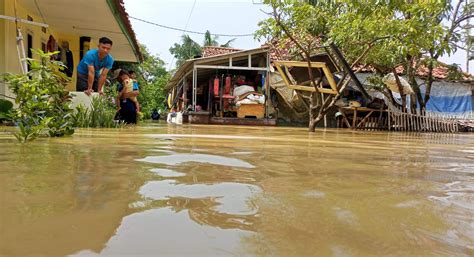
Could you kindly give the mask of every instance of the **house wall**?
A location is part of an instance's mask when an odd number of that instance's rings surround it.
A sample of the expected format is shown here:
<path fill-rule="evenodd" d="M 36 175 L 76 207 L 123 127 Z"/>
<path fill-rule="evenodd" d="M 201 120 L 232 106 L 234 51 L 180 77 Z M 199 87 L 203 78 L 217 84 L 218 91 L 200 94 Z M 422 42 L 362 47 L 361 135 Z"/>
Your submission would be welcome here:
<path fill-rule="evenodd" d="M 0 19 L 0 74 L 3 74 L 5 71 L 5 62 L 4 58 L 5 54 L 5 27 L 6 21 L 2 19 Z M 5 87 L 4 83 L 0 80 L 0 99 L 3 99 L 5 94 Z M 4 14 L 5 12 L 5 0 L 0 0 L 0 14 Z"/>
<path fill-rule="evenodd" d="M 46 44 L 50 35 L 53 35 L 60 46 L 62 41 L 69 41 L 69 47 L 73 54 L 74 64 L 74 72 L 70 82 L 66 88 L 68 91 L 74 91 L 76 82 L 76 68 L 79 61 L 79 36 L 71 34 L 58 33 L 53 26 L 48 27 L 44 33 L 40 27 L 35 25 L 31 25 L 23 23 L 19 23 L 24 40 L 24 47 L 27 54 L 27 40 L 28 34 L 32 35 L 33 37 L 32 45 L 34 49 L 42 49 L 42 43 Z M 16 29 L 15 22 L 0 19 L 0 74 L 8 73 L 21 73 L 21 68 L 16 45 Z M 0 0 L 0 14 L 15 17 L 14 0 Z M 22 6 L 17 1 L 17 13 L 20 18 L 25 19 L 29 16 L 32 17 L 34 22 L 43 22 L 41 17 L 33 15 L 33 11 L 29 10 Z M 0 84 L 0 98 L 5 98 L 1 95 L 13 96 L 13 95 L 5 84 Z M 91 42 L 91 48 L 94 48 L 96 42 Z M 36 58 L 34 54 L 32 58 Z"/>

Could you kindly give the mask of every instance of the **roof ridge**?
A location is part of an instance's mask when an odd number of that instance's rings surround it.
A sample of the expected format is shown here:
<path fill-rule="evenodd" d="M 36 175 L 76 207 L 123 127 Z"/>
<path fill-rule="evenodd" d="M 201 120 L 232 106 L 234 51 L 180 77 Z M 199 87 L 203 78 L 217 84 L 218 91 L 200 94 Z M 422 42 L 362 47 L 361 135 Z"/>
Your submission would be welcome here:
<path fill-rule="evenodd" d="M 214 46 L 204 46 L 201 48 L 216 48 L 220 49 L 233 50 L 240 51 L 244 49 L 242 49 L 230 47 Z"/>

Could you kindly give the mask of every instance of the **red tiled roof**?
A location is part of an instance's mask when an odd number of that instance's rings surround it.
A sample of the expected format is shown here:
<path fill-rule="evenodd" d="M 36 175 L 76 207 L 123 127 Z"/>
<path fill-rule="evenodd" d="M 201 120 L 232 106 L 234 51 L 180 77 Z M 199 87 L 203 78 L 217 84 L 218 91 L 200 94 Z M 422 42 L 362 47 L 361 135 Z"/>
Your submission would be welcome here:
<path fill-rule="evenodd" d="M 294 59 L 295 54 L 290 52 L 291 49 L 296 49 L 296 45 L 292 40 L 288 39 L 284 41 L 286 42 L 282 42 L 275 40 L 273 40 L 262 45 L 262 47 L 269 47 L 270 61 L 279 60 L 285 61 Z M 315 39 L 317 45 L 320 45 L 320 39 L 318 38 L 314 38 L 314 41 Z"/>
<path fill-rule="evenodd" d="M 294 42 L 289 42 L 285 43 L 285 47 L 283 47 L 279 46 L 277 42 L 273 41 L 272 43 L 267 43 L 261 46 L 264 47 L 268 47 L 269 49 L 270 61 L 278 60 L 282 60 L 284 61 L 292 59 L 290 54 L 289 49 L 294 46 Z"/>
<path fill-rule="evenodd" d="M 439 62 L 438 61 L 438 65 L 433 69 L 433 77 L 436 79 L 447 79 L 449 75 L 449 65 Z M 416 75 L 420 77 L 427 77 L 429 72 L 429 71 L 428 67 L 424 65 L 420 65 L 416 71 Z M 474 80 L 474 76 L 471 75 L 460 70 L 462 76 L 461 80 Z M 404 72 L 404 67 L 400 65 L 396 69 L 397 73 L 403 74 Z"/>
<path fill-rule="evenodd" d="M 202 49 L 202 57 L 207 57 L 225 54 L 241 51 L 242 51 L 241 49 L 231 48 L 226 47 L 208 46 L 204 46 Z"/>
<path fill-rule="evenodd" d="M 449 74 L 449 65 L 448 65 L 444 63 L 438 62 L 438 64 L 433 70 L 433 78 L 443 80 L 448 78 Z M 418 68 L 416 72 L 416 76 L 420 77 L 425 78 L 428 76 L 429 70 L 427 66 L 422 64 Z M 465 72 L 461 71 L 462 76 L 463 77 L 459 80 L 474 81 L 474 76 Z M 373 66 L 369 65 L 367 65 L 360 71 L 362 72 L 369 73 L 376 72 L 376 70 Z M 396 72 L 400 75 L 404 75 L 405 73 L 404 68 L 401 64 L 395 68 Z M 362 65 L 358 65 L 353 69 L 356 70 Z"/>

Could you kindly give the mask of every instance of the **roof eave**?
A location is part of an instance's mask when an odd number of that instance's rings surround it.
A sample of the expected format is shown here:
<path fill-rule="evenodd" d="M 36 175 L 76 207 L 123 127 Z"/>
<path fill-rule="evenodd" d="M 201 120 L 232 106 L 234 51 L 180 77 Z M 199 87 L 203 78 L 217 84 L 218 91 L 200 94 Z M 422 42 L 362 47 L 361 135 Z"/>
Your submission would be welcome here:
<path fill-rule="evenodd" d="M 224 54 L 206 57 L 191 59 L 186 60 L 178 69 L 173 77 L 171 78 L 169 83 L 165 86 L 165 90 L 169 90 L 177 85 L 179 81 L 178 78 L 186 73 L 190 66 L 195 63 L 195 62 L 200 63 L 208 61 L 212 61 L 218 59 L 232 57 L 236 55 L 243 54 L 247 54 L 268 52 L 268 48 L 266 47 L 263 47 L 259 48 L 251 49 L 247 50 L 243 50 L 235 52 Z"/>
<path fill-rule="evenodd" d="M 136 57 L 138 62 L 143 62 L 143 56 L 140 50 L 140 47 L 136 38 L 136 36 L 133 30 L 130 22 L 128 18 L 128 15 L 123 5 L 123 0 L 108 0 L 106 1 L 111 10 L 113 15 L 122 31 L 129 42 Z"/>

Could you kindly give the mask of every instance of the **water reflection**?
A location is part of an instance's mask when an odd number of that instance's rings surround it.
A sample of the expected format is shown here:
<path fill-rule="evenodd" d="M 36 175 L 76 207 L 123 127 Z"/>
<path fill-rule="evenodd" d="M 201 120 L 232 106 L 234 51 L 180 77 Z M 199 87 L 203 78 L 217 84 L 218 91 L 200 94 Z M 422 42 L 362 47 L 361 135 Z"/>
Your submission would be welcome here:
<path fill-rule="evenodd" d="M 248 256 L 242 251 L 239 241 L 254 234 L 238 229 L 221 229 L 211 226 L 199 224 L 190 219 L 186 211 L 180 212 L 176 212 L 169 208 L 162 208 L 160 209 L 154 209 L 131 215 L 125 218 L 122 223 L 115 236 L 110 239 L 100 254 L 85 250 L 71 256 L 79 257 L 84 256 L 197 256 Z"/>
<path fill-rule="evenodd" d="M 11 256 L 41 255 L 46 256 L 260 256 L 474 256 L 474 176 L 474 137 L 470 134 L 445 135 L 413 134 L 327 130 L 309 135 L 305 129 L 281 128 L 198 126 L 169 126 L 159 124 L 122 130 L 82 130 L 71 138 L 38 141 L 23 147 L 0 135 L 0 198 L 1 204 L 0 255 Z"/>
<path fill-rule="evenodd" d="M 178 172 L 169 169 L 153 168 L 155 169 L 150 169 L 150 173 L 151 172 L 165 178 L 174 177 L 181 177 L 186 175 L 186 174 Z"/>
<path fill-rule="evenodd" d="M 149 181 L 147 184 L 140 188 L 139 193 L 145 197 L 157 200 L 165 200 L 174 197 L 182 197 L 190 199 L 209 198 L 213 198 L 219 205 L 215 208 L 220 212 L 230 214 L 250 215 L 256 213 L 255 205 L 251 203 L 251 198 L 262 191 L 256 186 L 237 183 L 227 183 L 225 182 L 211 185 L 199 184 L 186 185 L 184 184 L 178 184 L 176 180 Z"/>
<path fill-rule="evenodd" d="M 182 163 L 191 162 L 206 163 L 233 167 L 250 168 L 256 167 L 251 164 L 241 160 L 234 158 L 230 158 L 216 155 L 202 154 L 173 154 L 165 156 L 148 156 L 142 159 L 138 159 L 137 161 L 170 165 L 177 165 Z"/>

